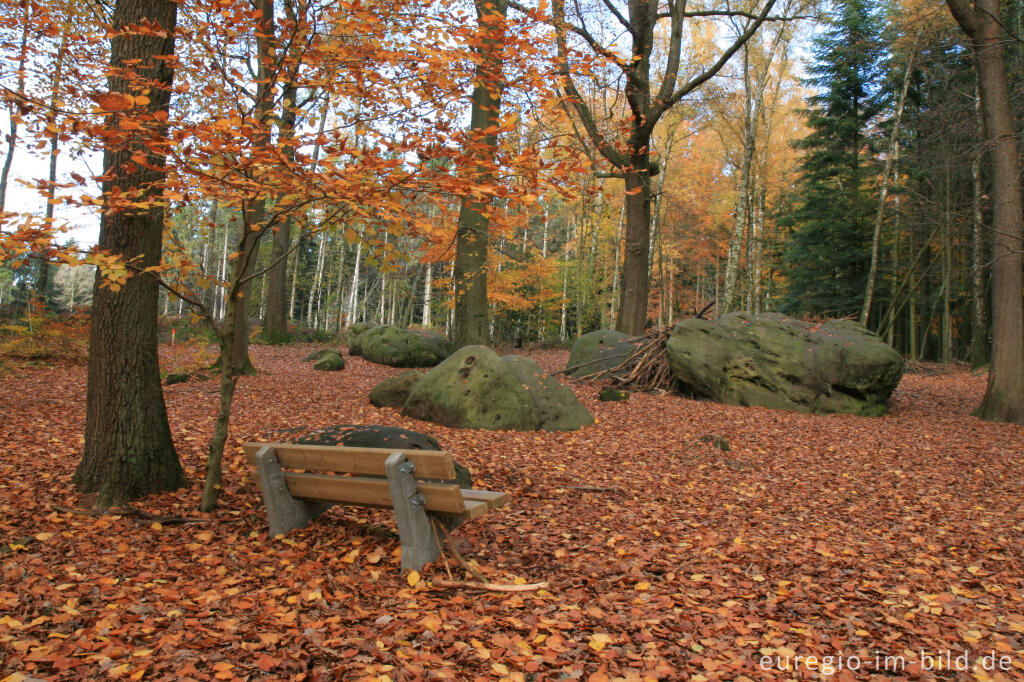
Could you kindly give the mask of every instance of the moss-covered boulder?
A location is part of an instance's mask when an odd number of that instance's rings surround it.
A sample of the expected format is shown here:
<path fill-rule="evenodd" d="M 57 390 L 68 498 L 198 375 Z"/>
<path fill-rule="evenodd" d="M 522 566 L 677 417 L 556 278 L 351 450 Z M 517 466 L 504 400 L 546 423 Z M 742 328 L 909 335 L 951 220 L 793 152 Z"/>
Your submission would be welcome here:
<path fill-rule="evenodd" d="M 324 348 L 319 350 L 311 352 L 306 356 L 302 358 L 302 362 L 316 362 L 328 355 L 337 354 L 341 355 L 339 350 L 332 348 Z"/>
<path fill-rule="evenodd" d="M 347 343 L 350 355 L 359 356 L 362 352 L 362 345 L 359 338 L 366 332 L 372 329 L 379 328 L 379 326 L 369 323 L 354 323 L 347 326 Z"/>
<path fill-rule="evenodd" d="M 453 350 L 452 345 L 445 337 L 435 332 L 411 330 L 388 326 L 369 329 L 358 336 L 357 341 L 363 358 L 376 363 L 396 367 L 433 367 L 449 356 Z"/>
<path fill-rule="evenodd" d="M 611 386 L 604 386 L 599 393 L 599 400 L 606 402 L 627 400 L 629 398 L 629 394 Z"/>
<path fill-rule="evenodd" d="M 593 417 L 569 387 L 562 384 L 541 369 L 533 360 L 520 356 L 510 355 L 502 358 L 503 362 L 527 391 L 535 406 L 540 424 L 540 429 L 547 431 L 565 431 L 576 430 L 584 426 L 593 424 Z"/>
<path fill-rule="evenodd" d="M 600 372 L 607 372 L 616 368 L 634 351 L 635 345 L 629 342 L 629 336 L 621 332 L 613 330 L 598 330 L 580 336 L 573 345 L 566 368 L 568 377 L 580 377 Z"/>
<path fill-rule="evenodd" d="M 466 346 L 457 351 L 418 381 L 413 388 L 402 410 L 403 415 L 453 427 L 495 430 L 571 430 L 593 422 L 592 418 L 570 389 L 560 384 L 542 371 L 532 360 L 512 356 L 501 359 L 491 348 L 483 346 Z"/>
<path fill-rule="evenodd" d="M 390 448 L 406 450 L 439 450 L 443 449 L 435 438 L 429 435 L 393 426 L 339 424 L 315 429 L 300 427 L 278 431 L 268 434 L 267 438 L 280 442 L 314 445 L 377 448 Z M 455 481 L 463 488 L 472 488 L 472 477 L 469 469 L 455 461 L 456 477 Z"/>
<path fill-rule="evenodd" d="M 888 399 L 901 378 L 904 364 L 899 354 L 860 324 L 843 320 L 814 324 L 803 322 L 775 313 L 753 315 L 733 313 L 714 321 L 693 318 L 682 321 L 674 328 L 667 345 L 670 367 L 685 389 L 699 396 L 727 404 L 758 406 L 812 413 L 848 413 L 873 417 L 885 413 Z"/>
<path fill-rule="evenodd" d="M 340 352 L 332 349 L 328 349 L 329 352 L 324 353 L 313 363 L 313 369 L 321 371 L 339 371 L 345 368 L 345 361 Z"/>
<path fill-rule="evenodd" d="M 533 401 L 525 388 L 494 351 L 484 346 L 464 346 L 427 373 L 413 388 L 402 410 L 403 415 L 447 426 L 496 430 L 538 430 L 540 423 Z"/>
<path fill-rule="evenodd" d="M 411 369 L 402 373 L 384 380 L 372 389 L 369 395 L 369 402 L 378 407 L 390 407 L 401 408 L 405 403 L 413 387 L 427 373 L 421 369 Z"/>

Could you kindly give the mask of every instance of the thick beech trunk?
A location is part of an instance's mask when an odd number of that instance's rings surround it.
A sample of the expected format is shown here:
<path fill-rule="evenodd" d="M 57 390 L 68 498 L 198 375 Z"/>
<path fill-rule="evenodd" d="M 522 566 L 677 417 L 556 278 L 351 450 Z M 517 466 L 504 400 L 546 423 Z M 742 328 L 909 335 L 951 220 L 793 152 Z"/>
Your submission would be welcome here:
<path fill-rule="evenodd" d="M 72 480 L 81 492 L 96 493 L 95 506 L 108 507 L 152 493 L 180 488 L 186 482 L 173 445 L 162 394 L 157 353 L 158 284 L 150 275 L 133 275 L 118 290 L 103 286 L 98 274 L 92 307 L 84 453 Z M 173 72 L 164 56 L 173 54 L 177 4 L 169 0 L 118 0 L 113 15 L 114 30 L 146 23 L 164 28 L 164 37 L 154 32 L 115 34 L 111 47 L 112 75 L 108 82 L 110 92 L 129 93 L 140 89 L 123 70 L 127 67 L 145 78 L 150 102 L 145 109 L 124 113 L 143 125 L 140 132 L 109 137 L 104 157 L 104 197 L 118 190 L 122 195 L 137 192 L 154 202 L 148 209 L 108 207 L 101 220 L 99 248 L 145 268 L 160 263 L 164 214 L 160 201 L 165 177 L 163 153 L 154 153 L 154 148 L 166 139 L 166 130 L 155 115 L 168 113 Z M 140 153 L 147 156 L 146 168 L 132 163 L 131 156 Z M 108 129 L 119 130 L 118 116 L 111 116 Z"/>
<path fill-rule="evenodd" d="M 1024 423 L 1024 299 L 1022 295 L 1022 224 L 1024 220 L 1024 208 L 1022 204 L 1021 165 L 1010 98 L 1003 43 L 1008 38 L 999 22 L 1000 12 L 999 0 L 979 0 L 973 6 L 964 0 L 947 0 L 956 20 L 971 39 L 975 49 L 981 104 L 992 168 L 993 223 L 992 228 L 992 279 L 993 343 L 989 377 L 985 396 L 977 411 L 977 415 L 987 420 Z"/>

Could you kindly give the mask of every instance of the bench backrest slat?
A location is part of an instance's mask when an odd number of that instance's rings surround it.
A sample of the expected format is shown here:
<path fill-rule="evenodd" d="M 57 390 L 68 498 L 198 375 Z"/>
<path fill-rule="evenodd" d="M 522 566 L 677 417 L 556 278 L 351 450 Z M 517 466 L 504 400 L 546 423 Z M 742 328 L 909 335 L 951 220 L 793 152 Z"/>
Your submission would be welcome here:
<path fill-rule="evenodd" d="M 242 446 L 250 463 L 254 464 L 254 457 L 261 447 L 272 445 L 279 463 L 283 468 L 302 469 L 361 475 L 386 475 L 385 461 L 392 452 L 402 452 L 415 465 L 415 478 L 424 479 L 453 480 L 456 474 L 453 461 L 449 453 L 440 451 L 406 450 L 391 448 L 357 448 L 330 446 L 248 442 Z"/>
<path fill-rule="evenodd" d="M 388 480 L 357 477 L 333 476 L 297 473 L 286 473 L 286 481 L 291 495 L 298 498 L 326 500 L 357 505 L 387 508 L 393 507 Z M 465 502 L 461 491 L 456 484 L 431 483 L 419 482 L 416 489 L 425 499 L 424 508 L 429 511 L 456 514 L 461 514 L 465 509 Z"/>

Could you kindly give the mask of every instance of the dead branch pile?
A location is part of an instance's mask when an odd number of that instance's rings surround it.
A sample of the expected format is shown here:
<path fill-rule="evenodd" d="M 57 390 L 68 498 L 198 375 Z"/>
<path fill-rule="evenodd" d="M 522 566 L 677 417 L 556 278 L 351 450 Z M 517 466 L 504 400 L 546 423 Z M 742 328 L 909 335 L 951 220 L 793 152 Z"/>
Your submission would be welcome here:
<path fill-rule="evenodd" d="M 622 360 L 620 364 L 609 370 L 595 372 L 578 378 L 585 380 L 608 378 L 613 386 L 639 391 L 673 390 L 677 388 L 677 381 L 671 371 L 667 351 L 667 343 L 673 327 L 658 327 L 650 330 L 641 336 L 625 340 L 636 345 L 636 349 Z M 702 310 L 689 316 L 703 319 L 715 302 L 711 302 Z M 570 371 L 575 368 L 569 368 L 565 371 Z"/>

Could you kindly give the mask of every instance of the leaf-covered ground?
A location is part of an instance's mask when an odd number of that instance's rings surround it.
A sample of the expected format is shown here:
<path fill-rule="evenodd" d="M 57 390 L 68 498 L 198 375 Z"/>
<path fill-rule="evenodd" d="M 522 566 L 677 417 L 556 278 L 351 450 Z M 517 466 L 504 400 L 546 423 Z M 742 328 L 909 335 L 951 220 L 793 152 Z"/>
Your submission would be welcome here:
<path fill-rule="evenodd" d="M 60 510 L 85 505 L 69 483 L 83 442 L 85 368 L 21 369 L 0 381 L 0 675 L 63 679 L 539 679 L 864 679 L 935 678 L 1024 679 L 1024 428 L 983 422 L 969 415 L 984 390 L 984 378 L 961 374 L 904 377 L 886 417 L 815 416 L 690 401 L 674 396 L 634 394 L 626 403 L 599 403 L 596 385 L 573 384 L 598 423 L 575 433 L 518 433 L 445 429 L 370 406 L 365 397 L 376 382 L 399 371 L 352 358 L 342 373 L 319 373 L 299 361 L 310 347 L 252 348 L 260 376 L 243 379 L 236 397 L 221 509 L 207 516 L 195 511 L 216 402 L 216 381 L 194 381 L 165 388 L 172 427 L 191 487 L 137 503 L 149 515 L 209 518 L 208 523 L 160 524 L 140 515 L 90 516 Z M 494 582 L 550 581 L 550 590 L 515 595 L 411 586 L 400 569 L 393 523 L 387 513 L 336 507 L 308 528 L 269 541 L 259 495 L 238 444 L 269 429 L 338 423 L 384 423 L 431 433 L 473 471 L 478 487 L 510 491 L 512 504 L 456 531 L 462 551 Z M 548 370 L 564 366 L 564 351 L 532 354 Z M 728 453 L 700 437 L 727 437 Z M 438 564 L 425 577 L 445 575 Z"/>

